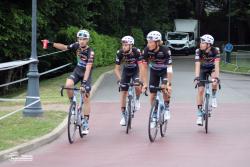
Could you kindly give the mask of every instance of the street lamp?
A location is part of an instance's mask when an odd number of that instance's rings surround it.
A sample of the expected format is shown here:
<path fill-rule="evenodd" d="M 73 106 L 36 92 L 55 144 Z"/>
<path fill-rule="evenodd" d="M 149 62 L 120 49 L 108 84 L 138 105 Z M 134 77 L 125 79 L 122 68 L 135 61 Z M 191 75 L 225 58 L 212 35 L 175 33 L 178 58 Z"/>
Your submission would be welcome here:
<path fill-rule="evenodd" d="M 38 69 L 37 64 L 38 66 L 37 51 L 37 15 L 36 17 L 37 9 L 37 0 L 32 0 L 32 36 L 31 55 L 30 59 L 31 59 L 35 60 L 29 65 L 29 71 L 27 75 L 29 79 L 28 82 L 28 88 L 27 93 L 25 106 L 29 106 L 24 109 L 23 114 L 25 116 L 33 117 L 42 116 L 43 112 L 41 105 L 39 91 L 39 76 Z"/>
<path fill-rule="evenodd" d="M 231 13 L 230 15 L 231 11 L 231 0 L 228 0 L 228 43 L 230 43 L 231 39 L 230 40 L 231 28 Z"/>

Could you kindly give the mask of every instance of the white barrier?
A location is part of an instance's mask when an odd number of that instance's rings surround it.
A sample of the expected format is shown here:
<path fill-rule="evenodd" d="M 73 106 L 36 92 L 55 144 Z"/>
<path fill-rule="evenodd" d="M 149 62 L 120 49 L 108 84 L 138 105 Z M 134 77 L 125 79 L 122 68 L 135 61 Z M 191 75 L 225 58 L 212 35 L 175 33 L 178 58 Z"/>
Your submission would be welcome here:
<path fill-rule="evenodd" d="M 0 116 L 0 121 L 18 112 L 23 110 L 24 109 L 33 105 L 39 102 L 40 101 L 40 97 L 39 99 L 33 102 L 28 105 L 16 110 L 1 117 Z"/>

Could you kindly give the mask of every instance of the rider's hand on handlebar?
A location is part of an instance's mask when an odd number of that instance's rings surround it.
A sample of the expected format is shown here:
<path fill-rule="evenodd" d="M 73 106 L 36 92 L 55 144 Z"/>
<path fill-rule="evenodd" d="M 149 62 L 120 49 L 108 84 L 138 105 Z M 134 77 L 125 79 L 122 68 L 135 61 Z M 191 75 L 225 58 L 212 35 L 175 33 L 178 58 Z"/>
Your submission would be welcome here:
<path fill-rule="evenodd" d="M 172 86 L 170 82 L 168 82 L 167 85 L 167 92 L 169 96 L 171 96 L 172 88 Z"/>
<path fill-rule="evenodd" d="M 142 87 L 142 92 L 144 92 L 144 94 L 147 90 L 148 87 L 145 83 Z"/>
<path fill-rule="evenodd" d="M 85 91 L 85 89 L 87 82 L 88 81 L 84 80 L 81 82 L 80 90 L 83 91 Z"/>
<path fill-rule="evenodd" d="M 194 80 L 195 85 L 197 85 L 200 81 L 200 77 L 195 77 Z"/>
<path fill-rule="evenodd" d="M 118 80 L 117 83 L 119 86 L 121 84 L 121 80 Z"/>
<path fill-rule="evenodd" d="M 214 77 L 212 80 L 213 82 L 220 83 L 220 79 L 218 77 Z"/>

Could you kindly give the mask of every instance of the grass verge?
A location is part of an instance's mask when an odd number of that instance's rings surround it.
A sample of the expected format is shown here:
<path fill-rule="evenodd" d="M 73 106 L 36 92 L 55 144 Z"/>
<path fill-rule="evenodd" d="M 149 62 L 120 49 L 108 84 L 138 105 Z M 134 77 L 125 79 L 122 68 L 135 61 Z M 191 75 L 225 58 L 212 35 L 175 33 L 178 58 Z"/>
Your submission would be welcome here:
<path fill-rule="evenodd" d="M 34 118 L 28 117 L 23 117 L 21 112 L 19 112 L 5 119 L 0 121 L 0 151 L 13 147 L 31 140 L 44 135 L 50 132 L 58 126 L 63 120 L 66 116 L 67 114 L 66 112 L 54 111 L 45 111 L 43 117 Z M 3 113 L 5 112 L 0 112 Z"/>
<path fill-rule="evenodd" d="M 68 102 L 66 95 L 66 93 L 64 97 L 61 97 L 60 92 L 60 87 L 65 84 L 65 82 L 70 73 L 67 73 L 60 76 L 46 80 L 41 81 L 40 84 L 40 95 L 42 104 L 57 103 L 64 103 Z M 99 77 L 99 76 L 105 72 L 112 70 L 114 67 L 114 65 L 109 65 L 111 66 L 99 67 L 94 69 L 92 73 L 92 86 L 95 82 Z M 22 88 L 22 90 L 17 90 L 17 92 L 15 93 L 10 94 L 2 98 L 10 98 L 25 99 L 26 93 L 26 89 L 28 88 Z M 21 102 L 0 102 L 0 105 L 4 106 L 17 105 L 23 105 L 24 101 L 19 101 Z"/>
<path fill-rule="evenodd" d="M 250 74 L 250 66 L 249 68 L 245 67 L 238 67 L 232 64 L 221 62 L 220 67 L 221 70 L 230 72 L 241 73 L 246 74 Z"/>

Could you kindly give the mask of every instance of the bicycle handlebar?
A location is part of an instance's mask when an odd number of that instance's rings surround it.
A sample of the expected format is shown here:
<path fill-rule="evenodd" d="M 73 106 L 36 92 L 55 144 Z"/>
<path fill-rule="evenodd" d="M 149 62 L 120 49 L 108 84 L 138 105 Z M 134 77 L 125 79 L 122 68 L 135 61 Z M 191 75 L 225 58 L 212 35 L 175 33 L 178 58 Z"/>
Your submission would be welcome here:
<path fill-rule="evenodd" d="M 119 93 L 121 91 L 121 87 L 122 85 L 131 86 L 143 86 L 143 83 L 141 81 L 139 82 L 125 83 L 121 83 L 123 84 L 119 83 Z M 146 90 L 144 93 L 145 96 L 148 96 L 147 89 Z"/>
<path fill-rule="evenodd" d="M 63 86 L 61 86 L 61 91 L 60 89 L 61 95 L 62 97 L 63 95 L 63 91 L 64 89 L 68 90 L 72 90 L 81 91 L 82 93 L 86 93 L 86 91 L 85 90 L 81 90 L 80 88 L 73 87 L 75 88 L 70 88 Z M 85 96 L 88 97 L 88 95 Z"/>
<path fill-rule="evenodd" d="M 197 84 L 195 86 L 195 90 L 198 86 L 199 81 L 200 82 L 209 83 L 207 84 L 212 83 L 216 82 L 215 81 L 214 78 L 213 80 L 199 80 Z M 219 83 L 219 89 L 221 89 L 221 85 L 219 80 L 218 85 Z"/>
<path fill-rule="evenodd" d="M 123 84 L 119 83 L 119 93 L 121 90 L 121 86 L 125 85 L 123 86 L 130 86 L 128 87 L 133 86 L 131 87 L 136 86 L 143 86 L 143 83 L 141 82 L 134 82 L 130 83 L 121 83 Z"/>
<path fill-rule="evenodd" d="M 164 89 L 161 87 L 156 87 L 151 85 L 150 88 L 154 89 L 158 91 L 162 91 Z"/>

